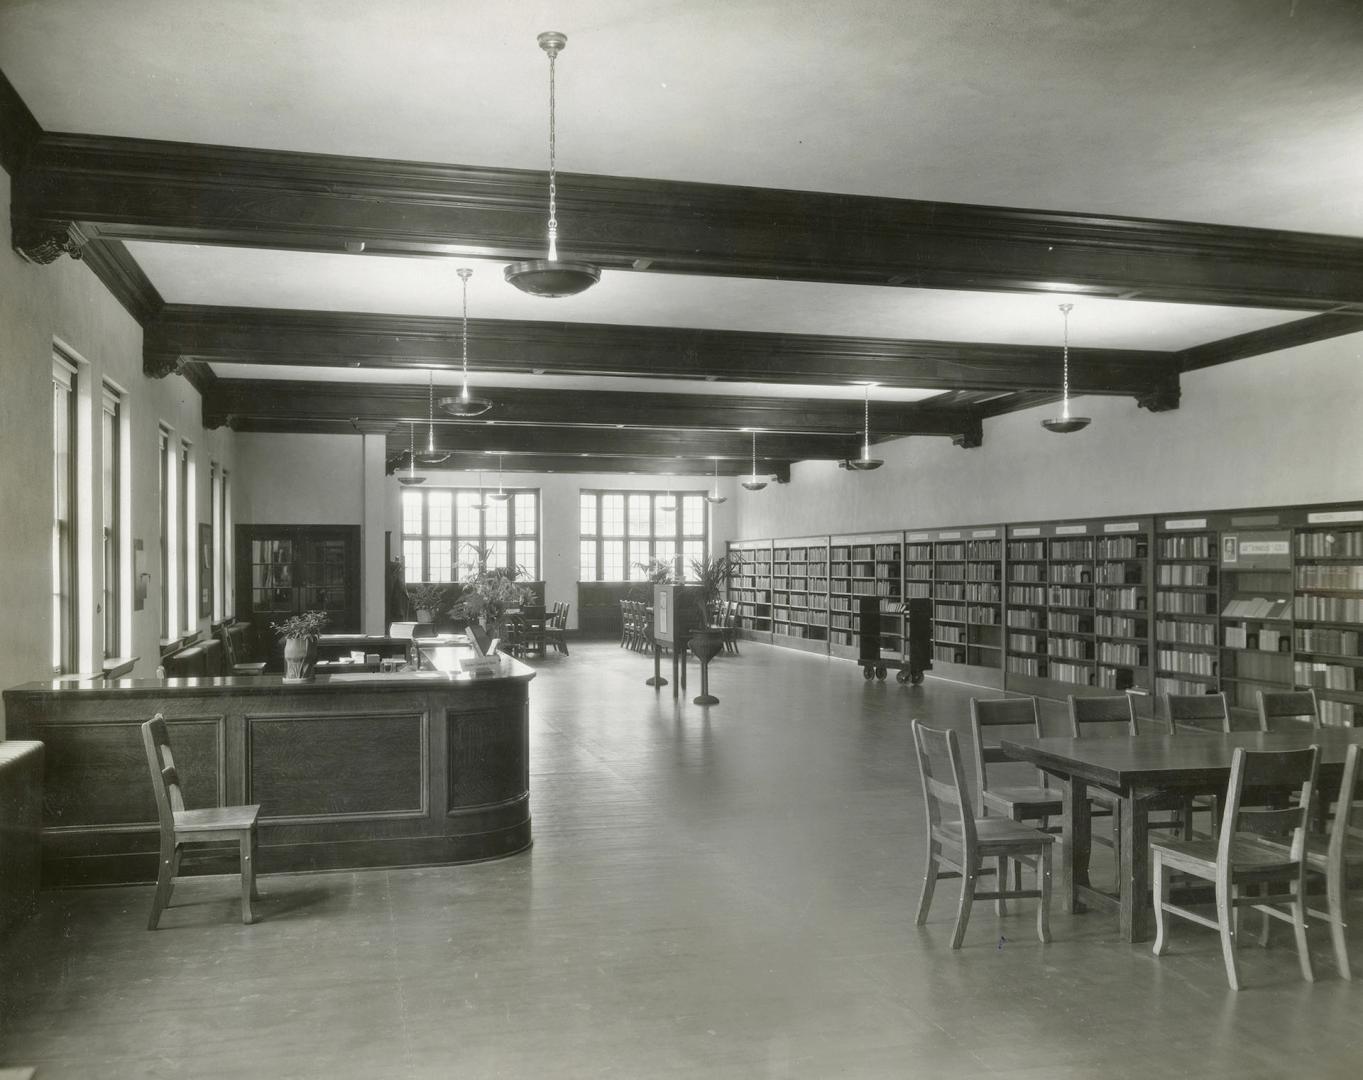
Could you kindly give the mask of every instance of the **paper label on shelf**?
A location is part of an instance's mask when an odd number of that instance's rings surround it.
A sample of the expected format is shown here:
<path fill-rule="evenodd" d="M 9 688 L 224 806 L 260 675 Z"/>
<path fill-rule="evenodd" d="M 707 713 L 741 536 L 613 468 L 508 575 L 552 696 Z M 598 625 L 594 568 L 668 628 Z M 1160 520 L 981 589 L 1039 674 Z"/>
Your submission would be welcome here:
<path fill-rule="evenodd" d="M 972 538 L 995 538 L 997 534 L 997 530 L 993 529 L 985 529 L 981 530 L 973 530 L 971 534 Z"/>
<path fill-rule="evenodd" d="M 1024 537 L 1039 536 L 1041 531 L 1039 527 L 1017 527 L 1012 530 L 1010 535 L 1014 537 Z"/>
<path fill-rule="evenodd" d="M 1104 525 L 1104 533 L 1133 533 L 1139 531 L 1139 522 L 1124 522 L 1122 523 L 1113 523 Z"/>
<path fill-rule="evenodd" d="M 940 532 L 938 539 L 945 540 L 960 539 L 963 534 L 959 531 Z"/>
<path fill-rule="evenodd" d="M 1163 527 L 1168 530 L 1197 529 L 1202 529 L 1207 527 L 1207 518 L 1191 518 L 1189 519 L 1170 519 L 1165 521 Z"/>
<path fill-rule="evenodd" d="M 1348 510 L 1346 511 L 1312 512 L 1307 515 L 1308 523 L 1317 524 L 1348 522 L 1358 522 L 1363 521 L 1363 510 Z"/>
<path fill-rule="evenodd" d="M 1055 527 L 1055 535 L 1077 535 L 1086 534 L 1088 529 L 1088 525 L 1063 525 Z"/>
<path fill-rule="evenodd" d="M 1290 551 L 1290 545 L 1288 541 L 1246 541 L 1239 543 L 1239 554 L 1244 555 L 1288 555 Z"/>
<path fill-rule="evenodd" d="M 907 540 L 911 542 L 920 541 L 926 541 L 930 540 L 930 534 L 925 532 L 920 532 L 916 533 L 907 533 Z"/>

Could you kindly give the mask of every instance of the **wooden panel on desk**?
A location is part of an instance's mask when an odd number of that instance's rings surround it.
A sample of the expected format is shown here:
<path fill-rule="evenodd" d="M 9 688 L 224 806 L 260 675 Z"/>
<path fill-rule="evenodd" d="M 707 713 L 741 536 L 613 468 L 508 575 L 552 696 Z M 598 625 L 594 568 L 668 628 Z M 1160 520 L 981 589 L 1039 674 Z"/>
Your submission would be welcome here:
<path fill-rule="evenodd" d="M 509 751 L 526 739 L 524 715 L 520 724 L 510 723 L 504 710 L 486 710 L 456 715 L 447 713 L 448 747 L 448 811 L 454 811 L 500 803 L 522 795 L 528 788 L 528 763 Z M 489 768 L 489 763 L 505 763 L 503 768 Z"/>

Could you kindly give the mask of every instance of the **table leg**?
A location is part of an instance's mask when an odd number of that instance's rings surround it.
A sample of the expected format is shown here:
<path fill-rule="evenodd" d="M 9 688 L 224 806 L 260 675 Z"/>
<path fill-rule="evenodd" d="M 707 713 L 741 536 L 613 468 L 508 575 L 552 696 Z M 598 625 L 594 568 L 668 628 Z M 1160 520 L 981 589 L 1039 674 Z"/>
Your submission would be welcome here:
<path fill-rule="evenodd" d="M 1078 896 L 1076 886 L 1089 886 L 1089 862 L 1091 843 L 1091 820 L 1086 785 L 1083 781 L 1071 778 L 1063 778 L 1063 812 L 1060 881 L 1063 909 L 1071 913 L 1081 913 L 1087 909 Z"/>
<path fill-rule="evenodd" d="M 672 648 L 672 695 L 675 699 L 679 697 L 680 688 L 679 673 L 679 664 L 678 649 L 675 641 Z"/>
<path fill-rule="evenodd" d="M 1123 827 L 1119 860 L 1120 902 L 1120 930 L 1123 938 L 1132 944 L 1149 940 L 1152 909 L 1151 900 L 1149 832 L 1149 796 L 1143 792 L 1123 793 L 1121 808 Z"/>

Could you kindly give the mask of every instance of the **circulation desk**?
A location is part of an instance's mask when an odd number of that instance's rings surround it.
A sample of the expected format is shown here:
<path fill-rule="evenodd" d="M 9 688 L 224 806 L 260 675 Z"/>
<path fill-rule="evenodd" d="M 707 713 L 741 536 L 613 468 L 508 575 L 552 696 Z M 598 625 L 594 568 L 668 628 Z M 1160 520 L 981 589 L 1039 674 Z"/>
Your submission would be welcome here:
<path fill-rule="evenodd" d="M 46 748 L 42 843 L 44 887 L 155 881 L 158 854 L 157 813 L 139 725 L 157 712 L 164 714 L 189 808 L 260 803 L 260 873 L 460 863 L 510 855 L 531 845 L 528 781 L 528 686 L 533 670 L 505 657 L 492 675 L 430 672 L 319 675 L 313 683 L 286 683 L 278 676 L 128 680 L 94 684 L 30 683 L 3 692 L 9 738 L 42 740 Z M 236 853 L 226 851 L 184 871 L 236 873 Z"/>

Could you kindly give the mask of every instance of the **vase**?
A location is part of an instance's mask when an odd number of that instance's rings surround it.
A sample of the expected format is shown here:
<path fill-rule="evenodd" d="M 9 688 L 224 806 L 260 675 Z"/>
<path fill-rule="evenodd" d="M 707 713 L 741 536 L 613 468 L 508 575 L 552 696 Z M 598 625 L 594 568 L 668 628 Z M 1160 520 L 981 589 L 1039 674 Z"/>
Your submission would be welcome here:
<path fill-rule="evenodd" d="M 711 705 L 719 703 L 719 699 L 709 692 L 708 679 L 708 666 L 711 660 L 723 650 L 723 635 L 719 630 L 707 628 L 697 628 L 691 632 L 688 643 L 689 650 L 700 661 L 701 671 L 701 694 L 693 700 L 696 705 Z"/>
<path fill-rule="evenodd" d="M 418 622 L 430 624 L 434 622 L 435 617 L 433 610 L 418 608 L 415 614 Z"/>
<path fill-rule="evenodd" d="M 315 676 L 315 667 L 317 659 L 317 639 L 313 637 L 290 637 L 285 639 L 284 653 L 285 665 L 284 682 L 299 682 L 312 681 Z"/>

